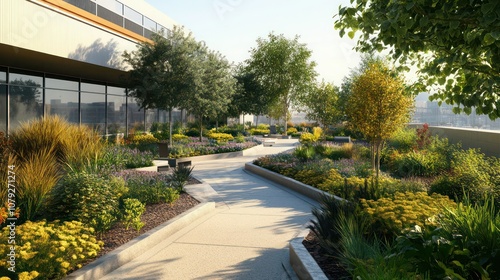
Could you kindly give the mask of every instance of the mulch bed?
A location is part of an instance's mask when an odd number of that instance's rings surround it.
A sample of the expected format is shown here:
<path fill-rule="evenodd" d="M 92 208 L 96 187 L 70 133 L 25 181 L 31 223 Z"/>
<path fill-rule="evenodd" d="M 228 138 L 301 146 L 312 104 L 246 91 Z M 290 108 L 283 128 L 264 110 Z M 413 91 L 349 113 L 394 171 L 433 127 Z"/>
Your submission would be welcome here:
<path fill-rule="evenodd" d="M 117 223 L 108 231 L 103 234 L 99 239 L 104 242 L 104 245 L 97 257 L 89 260 L 83 265 L 89 264 L 95 260 L 148 231 L 187 211 L 200 203 L 199 201 L 195 199 L 187 193 L 181 193 L 179 199 L 172 204 L 162 203 L 151 205 L 146 205 L 146 209 L 141 217 L 141 221 L 145 224 L 139 232 L 131 227 L 127 231 L 121 223 Z M 191 178 L 188 182 L 188 184 L 201 184 L 198 180 Z"/>
<path fill-rule="evenodd" d="M 316 235 L 311 231 L 305 238 L 302 243 L 306 248 L 315 260 L 326 275 L 328 279 L 336 280 L 343 279 L 352 279 L 349 273 L 344 269 L 339 262 L 335 257 L 326 255 L 321 252 L 321 248 L 319 245 Z"/>

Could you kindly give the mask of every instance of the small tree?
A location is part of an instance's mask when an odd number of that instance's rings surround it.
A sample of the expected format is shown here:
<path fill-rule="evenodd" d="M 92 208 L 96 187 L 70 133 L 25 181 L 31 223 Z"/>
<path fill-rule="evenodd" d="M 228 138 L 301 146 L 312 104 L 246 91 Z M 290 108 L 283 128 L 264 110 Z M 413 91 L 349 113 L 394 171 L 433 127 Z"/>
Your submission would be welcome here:
<path fill-rule="evenodd" d="M 330 125 L 333 125 L 341 120 L 343 112 L 340 111 L 338 106 L 339 96 L 339 89 L 333 85 L 329 83 L 322 82 L 321 84 L 317 85 L 315 89 L 310 92 L 304 99 L 304 103 L 306 107 L 306 118 L 310 120 L 316 121 L 322 125 L 324 130 L 327 131 Z"/>
<path fill-rule="evenodd" d="M 163 32 L 152 34 L 152 43 L 144 42 L 139 44 L 137 50 L 130 53 L 126 52 L 123 54 L 124 59 L 132 68 L 129 72 L 130 75 L 128 80 L 129 94 L 138 100 L 140 107 L 145 109 L 154 108 L 165 110 L 169 112 L 169 138 L 170 146 L 172 142 L 172 110 L 182 105 L 183 101 L 189 98 L 195 89 L 197 76 L 195 55 L 200 46 L 190 34 L 185 34 L 182 28 L 174 27 L 173 31 L 169 33 L 168 37 L 164 36 Z"/>
<path fill-rule="evenodd" d="M 405 94 L 405 88 L 402 80 L 392 72 L 388 68 L 383 62 L 379 61 L 370 64 L 366 70 L 361 75 L 354 79 L 352 86 L 352 91 L 348 100 L 348 108 L 347 112 L 350 123 L 354 129 L 360 131 L 372 145 L 372 166 L 378 178 L 380 169 L 380 152 L 384 141 L 389 138 L 402 126 L 409 120 L 410 110 L 413 103 L 411 98 Z"/>
<path fill-rule="evenodd" d="M 304 95 L 313 88 L 316 75 L 314 68 L 316 64 L 310 60 L 312 52 L 303 44 L 299 43 L 297 36 L 292 40 L 286 38 L 282 35 L 277 35 L 270 33 L 267 40 L 260 38 L 256 41 L 258 46 L 250 51 L 251 56 L 247 63 L 250 71 L 255 74 L 257 79 L 270 99 L 272 109 L 279 108 L 280 114 L 285 121 L 285 135 L 287 130 L 287 126 L 286 122 L 291 106 L 298 106 Z"/>
<path fill-rule="evenodd" d="M 197 54 L 197 70 L 196 89 L 194 93 L 185 100 L 184 106 L 187 110 L 198 118 L 200 131 L 200 142 L 203 136 L 202 130 L 203 124 L 203 118 L 216 118 L 226 113 L 232 97 L 236 89 L 236 79 L 232 76 L 231 69 L 229 62 L 219 53 L 202 48 Z"/>

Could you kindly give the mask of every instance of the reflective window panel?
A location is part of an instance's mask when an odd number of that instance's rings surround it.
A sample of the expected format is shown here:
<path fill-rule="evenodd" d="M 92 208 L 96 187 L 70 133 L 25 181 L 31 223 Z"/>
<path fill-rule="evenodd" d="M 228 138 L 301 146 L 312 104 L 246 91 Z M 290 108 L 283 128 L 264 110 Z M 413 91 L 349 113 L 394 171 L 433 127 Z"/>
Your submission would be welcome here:
<path fill-rule="evenodd" d="M 7 86 L 5 85 L 0 85 L 0 131 L 5 132 L 6 132 L 7 126 Z"/>
<path fill-rule="evenodd" d="M 97 131 L 101 134 L 105 134 L 105 122 L 106 118 L 105 114 L 106 110 L 105 96 L 104 94 L 100 94 L 81 92 L 81 118 L 82 124 L 86 125 Z"/>
<path fill-rule="evenodd" d="M 81 91 L 85 92 L 89 92 L 98 93 L 104 94 L 106 89 L 104 85 L 98 84 L 88 83 L 82 82 L 81 85 Z"/>
<path fill-rule="evenodd" d="M 78 100 L 78 91 L 59 90 L 51 89 L 45 89 L 45 110 L 46 114 L 51 115 L 58 115 L 64 118 L 68 121 L 72 123 L 79 123 Z"/>
<path fill-rule="evenodd" d="M 125 123 L 126 115 L 126 97 L 122 96 L 110 95 L 108 94 L 107 98 L 108 130 L 108 134 L 126 133 Z"/>
<path fill-rule="evenodd" d="M 144 110 L 141 109 L 135 100 L 135 98 L 129 97 L 128 98 L 128 106 L 127 111 L 128 119 L 129 133 L 132 134 L 138 132 L 143 132 L 145 128 L 144 125 Z"/>
<path fill-rule="evenodd" d="M 67 90 L 78 91 L 78 82 L 76 81 L 65 80 L 52 78 L 46 78 L 45 81 L 45 87 L 51 89 L 60 89 Z"/>

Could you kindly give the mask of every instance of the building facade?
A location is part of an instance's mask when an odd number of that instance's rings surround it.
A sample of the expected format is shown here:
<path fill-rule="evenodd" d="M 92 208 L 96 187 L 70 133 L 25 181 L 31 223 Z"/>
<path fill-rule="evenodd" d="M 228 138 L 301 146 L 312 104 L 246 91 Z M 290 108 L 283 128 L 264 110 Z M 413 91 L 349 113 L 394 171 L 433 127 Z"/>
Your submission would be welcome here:
<path fill-rule="evenodd" d="M 140 110 L 134 99 L 127 96 L 127 91 L 124 85 L 127 77 L 127 67 L 122 60 L 122 52 L 135 50 L 138 42 L 147 41 L 151 34 L 162 29 L 167 33 L 176 24 L 173 20 L 142 0 L 1 0 L 0 5 L 0 131 L 12 131 L 23 122 L 41 116 L 55 114 L 65 117 L 70 122 L 88 125 L 103 134 L 127 133 L 130 128 L 144 129 L 154 121 L 160 121 L 165 117 L 164 112 Z"/>

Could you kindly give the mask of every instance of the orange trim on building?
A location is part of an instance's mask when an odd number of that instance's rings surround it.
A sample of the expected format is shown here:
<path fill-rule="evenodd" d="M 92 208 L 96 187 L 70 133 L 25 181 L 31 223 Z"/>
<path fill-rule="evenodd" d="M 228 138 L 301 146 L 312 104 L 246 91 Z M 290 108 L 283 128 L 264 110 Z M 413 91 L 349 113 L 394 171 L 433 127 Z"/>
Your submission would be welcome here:
<path fill-rule="evenodd" d="M 138 41 L 144 42 L 148 42 L 152 43 L 151 40 L 138 34 L 124 28 L 114 23 L 108 21 L 84 10 L 70 4 L 61 0 L 38 0 L 58 8 L 92 23 L 126 36 Z"/>

